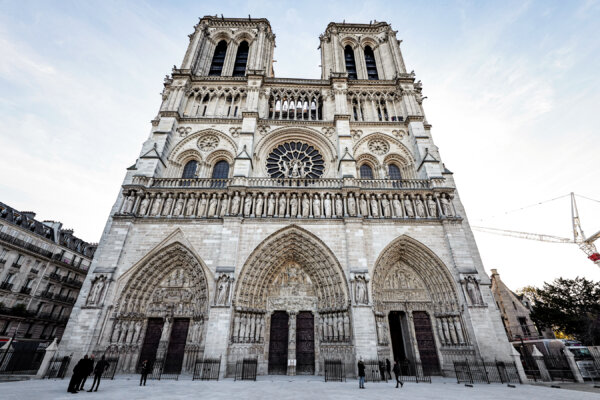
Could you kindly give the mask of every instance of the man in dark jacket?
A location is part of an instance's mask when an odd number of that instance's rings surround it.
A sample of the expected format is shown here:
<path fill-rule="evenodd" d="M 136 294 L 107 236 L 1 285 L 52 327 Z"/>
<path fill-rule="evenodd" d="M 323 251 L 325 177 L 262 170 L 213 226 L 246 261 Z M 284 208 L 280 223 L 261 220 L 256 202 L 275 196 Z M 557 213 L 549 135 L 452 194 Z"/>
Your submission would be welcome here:
<path fill-rule="evenodd" d="M 87 377 L 91 375 L 94 369 L 94 355 L 92 355 L 88 358 L 87 354 L 84 358 L 85 362 L 83 366 L 83 368 L 81 372 L 81 382 L 79 387 L 78 390 L 81 391 L 85 390 L 84 385 L 87 379 Z"/>
<path fill-rule="evenodd" d="M 151 368 L 151 364 L 147 361 L 149 360 L 144 360 L 141 367 L 141 372 L 140 385 L 141 387 L 143 382 L 144 387 L 146 384 L 147 376 L 150 372 Z"/>
<path fill-rule="evenodd" d="M 399 384 L 402 388 L 403 387 L 403 383 L 404 382 L 400 381 L 399 377 L 401 373 L 401 369 L 398 360 L 395 360 L 395 364 L 394 365 L 393 370 L 397 384 L 396 383 L 396 387 L 397 389 Z"/>
<path fill-rule="evenodd" d="M 364 389 L 365 373 L 365 365 L 362 359 L 363 358 L 359 359 L 357 366 L 358 366 L 359 385 L 359 389 L 360 388 Z"/>
<path fill-rule="evenodd" d="M 97 362 L 93 372 L 94 372 L 94 379 L 91 388 L 88 392 L 97 391 L 99 386 L 100 381 L 102 377 L 102 375 L 108 366 L 109 365 L 107 361 L 106 362 L 105 357 L 104 354 L 101 358 L 101 360 Z M 94 390 L 94 385 L 96 385 L 96 387 Z"/>
<path fill-rule="evenodd" d="M 68 388 L 68 392 L 73 393 L 77 393 L 80 385 L 83 373 L 84 367 L 87 362 L 88 355 L 85 355 L 84 358 L 80 359 L 76 365 L 73 370 L 73 374 L 69 382 Z"/>
<path fill-rule="evenodd" d="M 389 359 L 387 357 L 386 359 L 386 370 L 388 378 L 389 379 L 391 379 L 391 364 Z"/>

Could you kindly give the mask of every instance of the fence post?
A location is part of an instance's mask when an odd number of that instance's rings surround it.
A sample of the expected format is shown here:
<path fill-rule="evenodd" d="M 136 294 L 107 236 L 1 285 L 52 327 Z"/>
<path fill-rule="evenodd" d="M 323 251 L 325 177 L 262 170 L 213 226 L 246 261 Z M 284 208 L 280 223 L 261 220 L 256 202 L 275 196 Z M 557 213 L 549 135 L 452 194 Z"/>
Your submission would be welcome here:
<path fill-rule="evenodd" d="M 528 379 L 523 367 L 521 360 L 521 356 L 520 354 L 513 345 L 510 345 L 511 351 L 511 357 L 512 357 L 516 367 L 521 382 L 528 382 Z"/>
<path fill-rule="evenodd" d="M 564 350 L 564 354 L 566 358 L 575 380 L 577 382 L 583 383 L 585 381 L 584 380 L 575 361 L 575 358 L 573 354 L 569 349 L 565 347 Z"/>
<path fill-rule="evenodd" d="M 540 352 L 536 346 L 533 346 L 533 350 L 532 355 L 533 359 L 534 359 L 540 373 L 540 377 L 542 381 L 547 382 L 552 381 L 552 378 L 548 370 L 544 361 L 543 354 Z"/>
<path fill-rule="evenodd" d="M 54 338 L 53 342 L 46 348 L 43 360 L 36 374 L 36 378 L 43 378 L 48 368 L 50 363 L 57 351 L 58 347 L 56 338 Z"/>

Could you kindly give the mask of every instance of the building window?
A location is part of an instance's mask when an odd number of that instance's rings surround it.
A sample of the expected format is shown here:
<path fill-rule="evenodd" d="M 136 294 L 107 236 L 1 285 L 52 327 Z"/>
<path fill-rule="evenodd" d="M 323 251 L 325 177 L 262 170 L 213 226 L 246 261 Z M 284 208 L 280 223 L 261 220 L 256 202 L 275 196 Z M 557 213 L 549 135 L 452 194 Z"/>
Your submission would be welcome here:
<path fill-rule="evenodd" d="M 239 76 L 245 76 L 248 56 L 249 50 L 249 46 L 246 41 L 242 41 L 239 45 L 237 51 L 234 67 L 233 74 L 234 77 Z"/>
<path fill-rule="evenodd" d="M 400 180 L 402 179 L 401 175 L 400 170 L 397 165 L 393 164 L 389 164 L 388 169 L 389 174 L 389 178 L 392 180 Z"/>
<path fill-rule="evenodd" d="M 227 43 L 223 40 L 218 43 L 218 44 L 215 50 L 208 76 L 221 76 L 222 71 L 225 59 L 227 48 Z"/>
<path fill-rule="evenodd" d="M 346 69 L 348 74 L 348 79 L 352 80 L 356 80 L 357 78 L 356 64 L 355 61 L 354 52 L 351 46 L 347 45 L 344 49 L 344 53 Z"/>
<path fill-rule="evenodd" d="M 218 162 L 217 162 L 214 167 L 212 173 L 212 178 L 215 179 L 227 179 L 229 175 L 229 165 L 226 160 L 222 160 Z"/>
<path fill-rule="evenodd" d="M 373 179 L 373 172 L 372 168 L 368 165 L 367 164 L 363 164 L 360 168 L 360 177 L 363 179 Z"/>
<path fill-rule="evenodd" d="M 182 178 L 187 179 L 191 179 L 195 177 L 197 166 L 197 161 L 193 160 L 192 160 L 188 162 L 187 162 L 185 166 L 183 171 Z"/>
<path fill-rule="evenodd" d="M 366 66 L 368 78 L 370 80 L 378 80 L 378 75 L 377 70 L 376 63 L 373 51 L 370 46 L 366 46 L 364 52 Z"/>
<path fill-rule="evenodd" d="M 526 337 L 531 336 L 531 332 L 527 323 L 527 319 L 524 317 L 518 317 L 518 321 L 523 333 L 523 336 Z"/>

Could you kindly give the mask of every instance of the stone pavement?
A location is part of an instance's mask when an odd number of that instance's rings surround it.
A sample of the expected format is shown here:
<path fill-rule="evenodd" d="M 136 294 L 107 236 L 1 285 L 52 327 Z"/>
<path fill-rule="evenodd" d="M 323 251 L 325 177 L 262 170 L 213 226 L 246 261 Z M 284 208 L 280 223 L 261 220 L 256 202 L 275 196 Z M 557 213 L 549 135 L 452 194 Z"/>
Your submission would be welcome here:
<path fill-rule="evenodd" d="M 66 392 L 68 380 L 37 380 L 0 383 L 0 400 L 57 399 L 84 399 L 88 400 L 113 399 L 119 400 L 152 399 L 221 399 L 225 400 L 242 399 L 270 399 L 285 400 L 308 399 L 312 400 L 331 399 L 367 399 L 371 400 L 396 398 L 416 400 L 425 399 L 435 399 L 462 400 L 467 399 L 490 400 L 494 399 L 539 400 L 596 400 L 600 399 L 600 389 L 595 393 L 563 389 L 570 384 L 560 384 L 563 388 L 559 389 L 530 385 L 516 385 L 512 388 L 499 384 L 476 384 L 471 388 L 447 378 L 437 378 L 431 383 L 406 383 L 402 389 L 395 389 L 393 383 L 366 383 L 366 390 L 359 390 L 357 380 L 351 380 L 343 383 L 337 382 L 325 382 L 319 377 L 286 377 L 262 376 L 256 381 L 241 381 L 235 382 L 231 379 L 217 381 L 191 381 L 189 377 L 183 377 L 178 381 L 148 381 L 147 387 L 139 387 L 138 376 L 122 376 L 112 380 L 103 381 L 98 392 L 71 394 Z M 88 379 L 87 386 L 91 385 L 92 380 Z"/>

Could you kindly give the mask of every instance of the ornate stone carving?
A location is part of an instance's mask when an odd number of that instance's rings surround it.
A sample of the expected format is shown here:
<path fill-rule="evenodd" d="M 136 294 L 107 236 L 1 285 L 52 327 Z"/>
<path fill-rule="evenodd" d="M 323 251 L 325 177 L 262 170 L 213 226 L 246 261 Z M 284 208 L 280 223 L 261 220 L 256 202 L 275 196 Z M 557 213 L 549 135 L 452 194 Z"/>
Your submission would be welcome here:
<path fill-rule="evenodd" d="M 229 130 L 232 137 L 237 138 L 240 136 L 241 128 L 242 127 L 233 127 Z"/>
<path fill-rule="evenodd" d="M 105 275 L 101 275 L 93 279 L 91 288 L 88 296 L 86 301 L 86 305 L 91 306 L 98 306 L 102 304 L 103 295 L 108 284 L 108 281 Z"/>
<path fill-rule="evenodd" d="M 301 142 L 287 142 L 274 148 L 267 157 L 266 164 L 267 171 L 272 178 L 317 178 L 321 177 L 324 171 L 325 162 L 319 151 L 312 146 Z"/>
<path fill-rule="evenodd" d="M 327 136 L 332 136 L 335 132 L 336 131 L 335 127 L 323 127 L 322 130 L 323 134 Z"/>
<path fill-rule="evenodd" d="M 230 304 L 231 290 L 234 278 L 229 274 L 222 273 L 217 277 L 216 282 L 215 305 L 220 306 L 229 306 Z"/>
<path fill-rule="evenodd" d="M 180 137 L 184 137 L 188 136 L 192 129 L 191 127 L 185 127 L 181 126 L 183 127 L 178 127 L 176 131 L 179 135 Z"/>
<path fill-rule="evenodd" d="M 218 146 L 220 140 L 219 139 L 216 135 L 208 134 L 198 139 L 197 145 L 200 150 L 206 152 L 213 150 Z"/>
<path fill-rule="evenodd" d="M 383 155 L 389 152 L 389 145 L 385 140 L 381 139 L 374 139 L 368 142 L 368 147 L 370 151 L 374 154 L 379 155 Z"/>
<path fill-rule="evenodd" d="M 368 274 L 352 274 L 353 276 L 352 280 L 354 297 L 354 303 L 358 305 L 365 305 L 369 303 L 368 286 L 369 279 Z"/>
<path fill-rule="evenodd" d="M 354 141 L 356 141 L 360 139 L 362 135 L 362 130 L 351 130 L 350 133 Z"/>
<path fill-rule="evenodd" d="M 467 301 L 469 306 L 484 306 L 485 304 L 482 297 L 479 285 L 479 279 L 473 275 L 465 276 L 461 282 Z"/>

